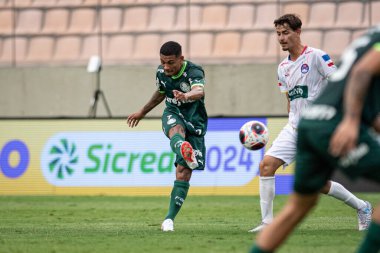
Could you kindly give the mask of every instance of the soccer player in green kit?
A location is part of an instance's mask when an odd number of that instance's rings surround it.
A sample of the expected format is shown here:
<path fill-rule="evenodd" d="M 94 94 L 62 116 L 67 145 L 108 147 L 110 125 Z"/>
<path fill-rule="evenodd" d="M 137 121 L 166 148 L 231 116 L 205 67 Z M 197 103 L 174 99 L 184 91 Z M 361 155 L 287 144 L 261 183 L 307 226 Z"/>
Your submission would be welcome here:
<path fill-rule="evenodd" d="M 166 105 L 162 117 L 162 127 L 165 134 L 170 140 L 170 144 L 171 148 L 176 155 L 175 165 L 176 167 L 176 179 L 172 190 L 168 213 L 161 226 L 162 231 L 174 231 L 174 220 L 184 202 L 188 192 L 189 184 L 193 170 L 203 170 L 205 165 L 205 154 L 206 150 L 204 140 L 204 136 L 206 132 L 208 119 L 204 101 L 204 90 L 205 80 L 203 68 L 189 61 L 185 60 L 179 43 L 172 41 L 168 41 L 161 46 L 160 53 L 160 57 L 161 65 L 157 68 L 156 79 L 157 89 L 151 98 L 143 108 L 127 117 L 127 122 L 130 127 L 135 127 L 144 116 L 164 100 Z"/>
<path fill-rule="evenodd" d="M 298 130 L 297 151 L 294 190 L 286 205 L 270 225 L 265 228 L 259 235 L 251 253 L 274 252 L 280 245 L 316 204 L 319 196 L 318 192 L 332 175 L 335 169 L 339 169 L 352 179 L 362 177 L 380 183 L 380 144 L 378 137 L 380 130 L 380 24 L 352 43 L 343 53 L 341 63 L 338 69 L 331 77 L 328 85 L 315 103 L 304 112 Z M 360 253 L 376 253 L 380 251 L 380 204 L 378 204 L 374 211 L 369 229 L 358 251 Z"/>

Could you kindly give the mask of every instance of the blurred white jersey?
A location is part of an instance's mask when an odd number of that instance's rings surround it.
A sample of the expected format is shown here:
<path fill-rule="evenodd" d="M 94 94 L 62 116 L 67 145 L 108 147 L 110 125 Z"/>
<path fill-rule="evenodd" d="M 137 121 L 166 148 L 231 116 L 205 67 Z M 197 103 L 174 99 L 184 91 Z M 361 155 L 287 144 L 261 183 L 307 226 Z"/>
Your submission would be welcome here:
<path fill-rule="evenodd" d="M 280 63 L 278 69 L 278 82 L 281 92 L 288 93 L 290 102 L 289 123 L 293 128 L 297 128 L 302 110 L 317 98 L 317 97 L 325 87 L 327 83 L 327 79 L 336 69 L 336 67 L 327 53 L 319 49 L 306 46 L 303 51 L 296 61 L 292 61 L 289 56 Z"/>

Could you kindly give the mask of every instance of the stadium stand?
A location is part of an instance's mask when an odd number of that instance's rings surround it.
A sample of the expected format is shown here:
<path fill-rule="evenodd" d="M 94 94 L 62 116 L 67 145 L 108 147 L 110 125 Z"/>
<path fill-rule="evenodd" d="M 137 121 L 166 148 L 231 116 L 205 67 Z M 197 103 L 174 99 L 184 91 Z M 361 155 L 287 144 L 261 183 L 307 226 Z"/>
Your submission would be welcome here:
<path fill-rule="evenodd" d="M 43 25 L 42 32 L 45 33 L 55 33 L 62 34 L 66 33 L 68 28 L 70 11 L 68 9 L 64 8 L 58 8 L 56 9 L 50 9 L 46 10 Z"/>
<path fill-rule="evenodd" d="M 329 28 L 333 27 L 336 17 L 336 3 L 334 2 L 316 2 L 310 5 L 310 10 L 309 23 L 308 21 L 307 25 L 310 29 L 312 27 L 317 28 Z"/>
<path fill-rule="evenodd" d="M 11 9 L 4 9 L 0 10 L 0 34 L 11 34 L 13 29 L 14 23 L 13 14 L 14 16 L 14 11 Z"/>
<path fill-rule="evenodd" d="M 224 59 L 231 63 L 252 62 L 276 62 L 282 57 L 273 29 L 273 20 L 281 14 L 293 12 L 300 15 L 303 21 L 303 39 L 308 45 L 324 49 L 337 56 L 350 40 L 357 37 L 368 27 L 380 22 L 380 0 L 345 0 L 333 1 L 321 0 L 317 1 L 301 0 L 181 0 L 0 0 L 0 65 L 18 64 L 19 65 L 36 63 L 41 64 L 84 64 L 92 54 L 101 54 L 107 64 L 128 64 L 149 63 L 156 64 L 157 51 L 160 44 L 168 40 L 177 40 L 184 44 L 188 55 L 196 58 L 199 63 L 221 63 Z M 99 40 L 103 41 L 102 50 L 99 50 Z"/>

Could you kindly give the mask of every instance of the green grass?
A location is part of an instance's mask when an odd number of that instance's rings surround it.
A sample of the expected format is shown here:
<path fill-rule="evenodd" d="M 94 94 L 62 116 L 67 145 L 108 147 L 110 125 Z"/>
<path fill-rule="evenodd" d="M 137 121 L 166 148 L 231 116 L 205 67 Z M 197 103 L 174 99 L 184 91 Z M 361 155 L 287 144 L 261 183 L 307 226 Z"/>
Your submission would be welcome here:
<path fill-rule="evenodd" d="M 180 252 L 189 253 L 216 252 L 220 253 L 247 252 L 251 246 L 255 236 L 246 231 L 260 221 L 259 198 L 250 196 L 206 197 L 189 195 L 176 220 L 174 233 L 164 233 L 160 231 L 160 225 L 166 213 L 169 197 L 40 197 L 14 196 L 0 197 L 0 252 L 39 252 L 139 252 L 150 252 L 161 253 Z M 363 235 L 356 230 L 356 211 L 329 197 L 321 197 L 320 204 L 278 252 L 309 252 L 338 253 L 353 252 Z M 379 200 L 380 194 L 359 194 L 359 196 L 368 200 L 374 204 Z M 277 212 L 284 204 L 288 196 L 276 196 L 275 208 Z"/>

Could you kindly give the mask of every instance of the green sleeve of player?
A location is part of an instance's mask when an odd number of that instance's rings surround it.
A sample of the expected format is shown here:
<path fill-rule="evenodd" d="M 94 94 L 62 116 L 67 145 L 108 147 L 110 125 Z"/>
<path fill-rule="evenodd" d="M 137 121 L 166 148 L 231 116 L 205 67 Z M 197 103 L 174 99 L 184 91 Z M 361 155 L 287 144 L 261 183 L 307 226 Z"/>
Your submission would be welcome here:
<path fill-rule="evenodd" d="M 205 77 L 203 69 L 199 68 L 195 68 L 189 72 L 189 82 L 191 87 L 196 86 L 202 86 L 202 88 L 205 84 Z"/>
<path fill-rule="evenodd" d="M 160 73 L 164 71 L 162 70 L 159 66 L 156 73 L 156 84 L 158 92 L 162 94 L 166 92 L 165 91 L 162 83 L 159 76 Z"/>

